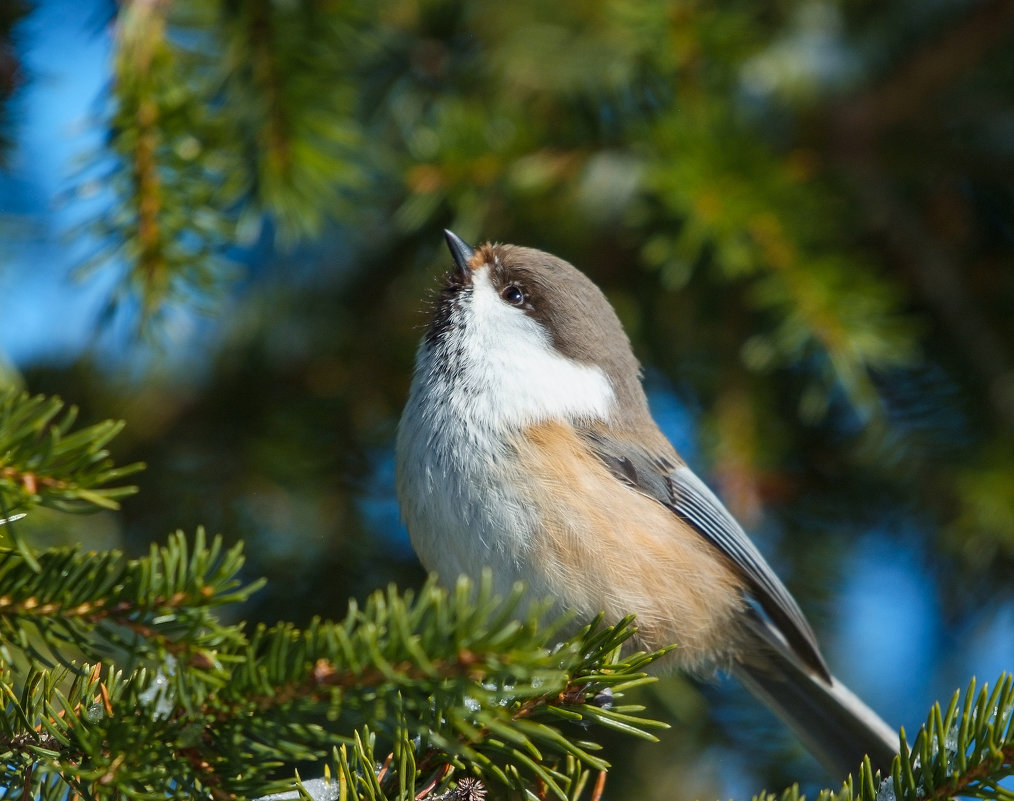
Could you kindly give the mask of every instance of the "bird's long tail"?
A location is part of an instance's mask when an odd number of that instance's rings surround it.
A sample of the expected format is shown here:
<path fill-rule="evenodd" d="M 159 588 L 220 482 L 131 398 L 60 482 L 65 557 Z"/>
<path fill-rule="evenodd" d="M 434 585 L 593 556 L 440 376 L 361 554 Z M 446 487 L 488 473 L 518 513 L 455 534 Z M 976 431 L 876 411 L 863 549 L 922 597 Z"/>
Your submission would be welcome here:
<path fill-rule="evenodd" d="M 738 663 L 732 671 L 745 687 L 771 708 L 825 767 L 842 777 L 849 773 L 856 775 L 864 756 L 868 755 L 874 768 L 885 774 L 890 770 L 893 758 L 900 751 L 898 734 L 837 679 L 828 681 L 784 654 L 770 653 L 771 661 L 759 665 Z"/>

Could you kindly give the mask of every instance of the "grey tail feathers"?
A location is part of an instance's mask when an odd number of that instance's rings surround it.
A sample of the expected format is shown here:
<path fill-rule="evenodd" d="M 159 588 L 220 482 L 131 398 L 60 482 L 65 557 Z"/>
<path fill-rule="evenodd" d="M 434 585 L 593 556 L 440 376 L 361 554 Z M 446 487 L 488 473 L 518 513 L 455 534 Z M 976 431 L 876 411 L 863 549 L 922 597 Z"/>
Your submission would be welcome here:
<path fill-rule="evenodd" d="M 832 678 L 830 682 L 783 654 L 768 653 L 766 664 L 738 663 L 732 671 L 748 690 L 769 706 L 826 768 L 842 778 L 849 773 L 857 775 L 864 756 L 868 755 L 874 769 L 879 769 L 885 775 L 889 773 L 894 756 L 899 752 L 899 739 L 896 732 L 840 682 Z"/>

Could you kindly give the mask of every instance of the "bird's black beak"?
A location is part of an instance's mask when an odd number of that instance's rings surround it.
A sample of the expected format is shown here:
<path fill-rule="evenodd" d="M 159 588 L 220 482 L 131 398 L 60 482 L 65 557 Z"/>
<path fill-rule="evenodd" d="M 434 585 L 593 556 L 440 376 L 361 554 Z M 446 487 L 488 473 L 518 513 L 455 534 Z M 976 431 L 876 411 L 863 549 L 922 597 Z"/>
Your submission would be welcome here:
<path fill-rule="evenodd" d="M 469 262 L 474 253 L 473 249 L 452 231 L 445 229 L 444 232 L 447 243 L 460 276 L 465 279 L 470 273 L 469 266 Z"/>

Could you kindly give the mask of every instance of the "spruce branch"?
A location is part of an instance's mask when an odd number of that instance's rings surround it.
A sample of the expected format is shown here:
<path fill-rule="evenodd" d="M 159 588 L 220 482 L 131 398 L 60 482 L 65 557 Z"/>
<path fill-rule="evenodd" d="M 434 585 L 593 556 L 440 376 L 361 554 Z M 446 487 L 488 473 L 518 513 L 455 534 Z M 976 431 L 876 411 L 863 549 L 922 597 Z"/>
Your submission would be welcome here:
<path fill-rule="evenodd" d="M 266 214 L 276 223 L 280 239 L 289 244 L 320 234 L 325 222 L 347 203 L 348 190 L 363 184 L 363 134 L 353 115 L 358 90 L 353 78 L 367 39 L 361 33 L 376 11 L 370 3 L 348 2 L 327 7 L 281 5 L 263 0 L 243 0 L 225 6 L 220 39 L 215 50 L 227 53 L 229 58 L 219 61 L 218 76 L 233 136 L 225 145 L 234 149 L 238 142 L 245 158 L 245 215 Z"/>
<path fill-rule="evenodd" d="M 348 204 L 348 194 L 365 184 L 362 126 L 353 118 L 359 92 L 353 78 L 367 40 L 361 29 L 375 12 L 371 3 L 345 3 L 321 9 L 312 4 L 281 5 L 261 0 L 219 4 L 182 0 L 178 2 L 123 2 L 117 12 L 105 150 L 83 169 L 78 182 L 82 193 L 98 184 L 109 189 L 112 210 L 78 229 L 98 242 L 81 271 L 119 269 L 125 276 L 109 303 L 109 313 L 125 301 L 141 300 L 139 323 L 146 326 L 170 305 L 204 306 L 239 272 L 228 251 L 256 240 L 267 217 L 276 224 L 278 236 L 290 245 L 320 234 L 326 222 Z"/>
<path fill-rule="evenodd" d="M 661 154 L 677 149 L 688 156 L 677 163 L 661 158 L 646 187 L 681 223 L 669 232 L 657 234 L 643 249 L 646 261 L 659 267 L 664 281 L 674 287 L 686 283 L 693 268 L 713 263 L 724 281 L 743 286 L 745 306 L 758 311 L 764 324 L 753 327 L 740 355 L 746 367 L 757 372 L 802 364 L 813 373 L 799 405 L 799 416 L 808 422 L 823 418 L 835 392 L 842 390 L 856 412 L 868 419 L 883 418 L 884 408 L 874 377 L 884 372 L 913 364 L 917 360 L 919 325 L 905 310 L 903 286 L 885 279 L 853 248 L 842 248 L 838 225 L 811 213 L 815 203 L 834 208 L 834 190 L 825 180 L 801 180 L 811 168 L 799 163 L 798 154 L 781 154 L 759 144 L 755 132 L 737 115 L 705 103 L 696 108 L 681 106 L 662 115 L 656 133 Z"/>
<path fill-rule="evenodd" d="M 86 274 L 102 269 L 119 269 L 125 278 L 109 301 L 109 314 L 123 301 L 140 299 L 142 314 L 153 318 L 170 300 L 199 306 L 204 298 L 236 273 L 233 265 L 222 254 L 235 237 L 233 208 L 239 194 L 229 176 L 237 161 L 218 145 L 228 137 L 214 109 L 216 88 L 203 63 L 186 45 L 207 36 L 203 29 L 176 28 L 171 21 L 176 4 L 157 2 L 122 3 L 116 20 L 113 77 L 110 89 L 106 151 L 78 176 L 82 190 L 99 182 L 112 194 L 112 209 L 101 218 L 84 222 L 74 233 L 97 241 L 97 247 L 80 268 Z"/>
<path fill-rule="evenodd" d="M 606 768 L 588 727 L 597 723 L 650 739 L 649 728 L 661 725 L 640 716 L 641 707 L 613 705 L 627 688 L 647 680 L 642 669 L 659 654 L 621 655 L 620 647 L 634 632 L 630 619 L 614 627 L 590 627 L 552 648 L 552 630 L 539 626 L 540 610 L 523 610 L 520 589 L 504 602 L 492 596 L 488 582 L 476 591 L 464 582 L 450 594 L 430 582 L 418 593 L 377 592 L 362 606 L 352 603 L 342 622 L 315 621 L 303 631 L 287 624 L 258 628 L 247 641 L 240 629 L 225 629 L 205 617 L 208 633 L 194 631 L 195 619 L 184 625 L 182 612 L 170 609 L 150 620 L 138 611 L 146 599 L 170 597 L 176 592 L 222 600 L 243 594 L 230 579 L 242 561 L 237 550 L 220 558 L 199 539 L 187 553 L 179 536 L 161 554 L 134 561 L 136 608 L 130 617 L 145 621 L 151 632 L 126 624 L 136 644 L 148 637 L 163 650 L 162 662 L 153 660 L 157 649 L 142 650 L 144 668 L 135 652 L 126 668 L 107 660 L 107 669 L 34 668 L 17 690 L 19 678 L 8 667 L 0 682 L 5 709 L 0 748 L 7 756 L 0 780 L 39 795 L 56 774 L 67 788 L 91 798 L 250 797 L 291 784 L 271 778 L 286 761 L 325 759 L 339 745 L 355 767 L 335 767 L 361 798 L 410 798 L 447 792 L 464 775 L 521 789 L 540 783 L 550 795 L 565 800 L 584 770 Z M 176 624 L 178 640 L 199 643 L 216 665 L 169 657 L 168 636 Z M 225 564 L 218 587 L 194 565 Z M 375 768 L 378 753 L 391 754 L 382 772 Z M 60 617 L 67 609 L 53 607 L 48 618 Z"/>
<path fill-rule="evenodd" d="M 612 698 L 647 679 L 641 670 L 660 654 L 619 656 L 618 647 L 634 633 L 630 619 L 613 628 L 590 628 L 557 648 L 546 648 L 548 632 L 538 625 L 538 612 L 524 612 L 519 591 L 504 602 L 490 596 L 487 583 L 476 596 L 465 582 L 451 595 L 430 583 L 417 594 L 377 593 L 361 609 L 354 603 L 342 623 L 315 621 L 303 632 L 287 625 L 259 630 L 217 701 L 222 704 L 216 731 L 258 720 L 258 741 L 299 750 L 287 727 L 294 715 L 298 720 L 325 710 L 329 719 L 363 724 L 399 749 L 418 742 L 412 768 L 423 776 L 446 766 L 474 765 L 485 777 L 522 789 L 537 777 L 558 797 L 566 797 L 561 785 L 566 778 L 552 763 L 570 755 L 583 765 L 603 770 L 609 764 L 593 753 L 599 746 L 584 739 L 584 726 L 595 722 L 638 736 L 652 738 L 646 728 L 661 725 L 639 717 L 640 707 L 597 705 L 604 686 L 611 688 Z M 400 771 L 388 770 L 386 782 L 402 781 Z M 321 730 L 325 745 L 336 737 Z M 582 737 L 573 737 L 575 722 Z M 285 720 L 280 729 L 271 721 Z"/>
<path fill-rule="evenodd" d="M 36 396 L 10 389 L 0 389 L 0 517 L 6 517 L 9 512 L 41 505 L 64 511 L 76 512 L 118 508 L 118 501 L 136 492 L 135 486 L 110 485 L 144 468 L 139 462 L 119 468 L 114 466 L 106 447 L 123 427 L 122 421 L 109 420 L 72 431 L 77 418 L 77 407 L 68 407 L 57 397 Z"/>
<path fill-rule="evenodd" d="M 128 560 L 117 550 L 99 554 L 75 548 L 52 548 L 30 561 L 18 551 L 6 551 L 0 559 L 0 657 L 10 662 L 17 653 L 46 665 L 58 661 L 69 667 L 71 658 L 96 662 L 117 654 L 129 653 L 132 659 L 159 663 L 168 656 L 202 669 L 205 680 L 215 683 L 226 679 L 218 666 L 222 644 L 242 641 L 238 628 L 221 625 L 211 613 L 216 607 L 246 599 L 261 583 L 240 584 L 237 575 L 244 561 L 240 545 L 225 552 L 219 536 L 207 543 L 203 530 L 198 530 L 192 548 L 180 531 L 173 535 L 165 546 L 152 545 L 147 557 Z"/>
<path fill-rule="evenodd" d="M 891 777 L 873 771 L 868 760 L 836 791 L 827 789 L 818 793 L 815 801 L 937 801 L 954 798 L 978 798 L 1011 801 L 1014 792 L 1001 784 L 1014 773 L 1014 678 L 1003 673 L 990 691 L 988 684 L 979 689 L 974 679 L 965 693 L 956 692 L 945 712 L 938 703 L 932 707 L 926 724 L 920 729 L 910 749 L 902 731 L 902 753 L 894 763 Z M 352 791 L 355 797 L 370 799 L 411 799 L 407 794 L 385 794 L 370 782 L 371 765 L 378 765 L 373 738 L 368 732 L 353 745 L 336 753 L 338 795 Z M 474 787 L 485 788 L 480 778 L 475 786 L 468 771 L 461 771 L 456 764 L 452 770 L 437 775 L 423 794 L 415 796 L 430 801 L 456 801 L 480 796 L 469 795 Z M 561 798 L 576 801 L 587 788 L 590 772 L 587 765 L 572 758 L 557 774 Z M 764 792 L 753 797 L 753 801 L 806 801 L 795 785 L 778 794 Z M 317 801 L 328 796 L 318 785 L 310 796 Z M 545 798 L 525 789 L 525 798 Z M 386 763 L 376 775 L 384 778 L 388 767 Z M 600 784 L 593 792 L 594 799 L 601 790 Z"/>
<path fill-rule="evenodd" d="M 1014 791 L 1001 783 L 1014 774 L 1014 676 L 1003 672 L 990 690 L 988 683 L 979 688 L 974 678 L 963 695 L 956 691 L 945 711 L 936 703 L 910 746 L 903 730 L 901 734 L 901 755 L 894 761 L 890 777 L 873 771 L 867 759 L 854 779 L 851 775 L 839 791 L 825 790 L 816 795 L 817 801 L 940 801 L 953 798 L 975 798 L 1013 801 Z M 793 786 L 779 795 L 763 793 L 754 797 L 753 801 L 805 801 L 797 786 Z"/>

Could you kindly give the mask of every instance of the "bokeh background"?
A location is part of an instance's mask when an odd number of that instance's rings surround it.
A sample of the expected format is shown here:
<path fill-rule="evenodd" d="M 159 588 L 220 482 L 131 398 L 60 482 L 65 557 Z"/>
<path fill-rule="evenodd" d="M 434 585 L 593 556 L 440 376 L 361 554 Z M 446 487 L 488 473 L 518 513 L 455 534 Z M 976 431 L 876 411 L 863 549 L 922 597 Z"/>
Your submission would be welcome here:
<path fill-rule="evenodd" d="M 121 416 L 129 425 L 114 447 L 118 462 L 146 461 L 140 492 L 117 513 L 70 519 L 40 512 L 23 524 L 38 538 L 139 551 L 176 528 L 204 527 L 248 543 L 250 574 L 271 580 L 242 616 L 265 621 L 341 615 L 348 600 L 391 582 L 407 587 L 422 581 L 394 500 L 392 442 L 429 299 L 449 262 L 440 230 L 548 249 L 584 269 L 612 299 L 643 362 L 653 411 L 675 444 L 742 520 L 810 615 L 836 672 L 892 723 L 913 732 L 930 708 L 974 676 L 990 682 L 1014 665 L 1014 4 L 1007 0 L 728 0 L 578 0 L 493 2 L 438 0 L 0 0 L 0 380 L 76 402 L 86 421 Z M 659 745 L 612 741 L 610 798 L 741 798 L 796 781 L 811 789 L 833 783 L 778 723 L 731 681 L 671 678 L 645 690 L 640 699 L 673 726 Z"/>

